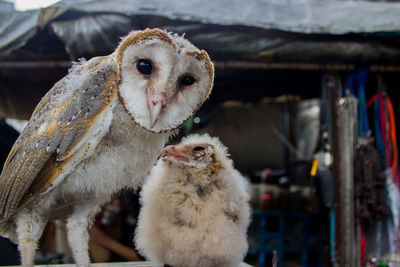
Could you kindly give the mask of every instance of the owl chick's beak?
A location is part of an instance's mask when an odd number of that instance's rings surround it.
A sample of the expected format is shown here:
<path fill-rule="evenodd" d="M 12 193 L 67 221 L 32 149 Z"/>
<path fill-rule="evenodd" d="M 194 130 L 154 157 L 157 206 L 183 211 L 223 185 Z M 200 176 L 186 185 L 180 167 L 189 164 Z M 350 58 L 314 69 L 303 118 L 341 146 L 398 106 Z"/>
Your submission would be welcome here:
<path fill-rule="evenodd" d="M 148 93 L 147 96 L 148 100 L 148 104 L 150 112 L 150 128 L 153 128 L 156 123 L 158 120 L 162 111 L 166 104 L 166 95 L 163 93 Z"/>
<path fill-rule="evenodd" d="M 166 147 L 165 147 L 162 153 L 161 152 L 161 157 L 162 157 L 164 161 L 171 162 L 171 159 L 173 159 L 178 162 L 188 162 L 189 160 L 186 153 L 185 147 L 171 145 Z"/>

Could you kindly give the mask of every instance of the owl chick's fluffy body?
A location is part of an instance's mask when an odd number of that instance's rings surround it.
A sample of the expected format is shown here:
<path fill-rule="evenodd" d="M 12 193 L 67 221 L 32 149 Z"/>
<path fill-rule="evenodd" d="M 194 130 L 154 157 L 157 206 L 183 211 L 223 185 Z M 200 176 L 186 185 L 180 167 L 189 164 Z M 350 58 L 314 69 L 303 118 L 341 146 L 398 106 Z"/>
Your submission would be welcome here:
<path fill-rule="evenodd" d="M 123 188 L 134 188 L 141 184 L 155 162 L 170 135 L 200 107 L 210 92 L 213 80 L 213 67 L 206 52 L 198 49 L 182 37 L 170 34 L 158 29 L 133 32 L 123 39 L 115 52 L 108 56 L 94 58 L 73 67 L 67 76 L 56 84 L 39 103 L 26 127 L 13 146 L 0 178 L 0 234 L 18 243 L 23 266 L 32 266 L 37 242 L 48 220 L 61 219 L 66 221 L 68 239 L 76 264 L 82 266 L 89 266 L 87 228 L 102 204 L 110 200 L 111 196 Z"/>
<path fill-rule="evenodd" d="M 238 266 L 248 250 L 247 235 L 247 228 L 249 223 L 250 211 L 248 202 L 247 183 L 244 177 L 233 167 L 232 162 L 228 157 L 227 150 L 217 138 L 213 138 L 207 135 L 192 135 L 184 139 L 181 144 L 164 148 L 163 156 L 152 170 L 150 175 L 142 189 L 141 196 L 142 207 L 140 212 L 135 241 L 138 248 L 157 267 L 167 264 L 176 267 L 218 267 L 231 267 Z"/>

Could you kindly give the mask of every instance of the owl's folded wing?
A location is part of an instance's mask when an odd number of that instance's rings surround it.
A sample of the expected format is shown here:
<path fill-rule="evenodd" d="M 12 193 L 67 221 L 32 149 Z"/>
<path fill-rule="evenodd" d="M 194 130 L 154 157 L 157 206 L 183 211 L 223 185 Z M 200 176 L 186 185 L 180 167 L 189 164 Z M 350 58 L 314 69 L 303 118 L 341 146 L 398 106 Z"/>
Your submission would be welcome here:
<path fill-rule="evenodd" d="M 21 207 L 40 194 L 48 192 L 61 182 L 66 175 L 70 174 L 78 163 L 87 158 L 107 131 L 111 121 L 112 115 L 110 107 L 115 98 L 118 86 L 118 74 L 109 57 L 99 57 L 77 66 L 63 79 L 56 84 L 43 98 L 35 110 L 28 124 L 15 143 L 7 159 L 0 177 L 0 221 L 5 220 L 14 214 Z"/>

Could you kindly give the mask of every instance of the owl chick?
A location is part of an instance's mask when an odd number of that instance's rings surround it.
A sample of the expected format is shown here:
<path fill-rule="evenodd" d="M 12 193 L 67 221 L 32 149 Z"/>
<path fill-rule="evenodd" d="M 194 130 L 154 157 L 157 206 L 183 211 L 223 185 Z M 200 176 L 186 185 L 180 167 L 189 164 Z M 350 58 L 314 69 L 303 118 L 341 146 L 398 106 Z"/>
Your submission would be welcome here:
<path fill-rule="evenodd" d="M 152 261 L 153 266 L 160 267 L 165 264 L 177 267 L 224 267 L 231 267 L 238 266 L 245 256 L 248 247 L 247 238 L 247 228 L 249 223 L 250 211 L 245 179 L 238 171 L 233 168 L 232 161 L 228 158 L 227 149 L 218 139 L 206 135 L 192 135 L 186 138 L 178 145 L 165 147 L 160 159 L 152 170 L 148 179 L 142 188 L 141 197 L 142 206 L 135 238 L 136 245 L 144 256 Z"/>
<path fill-rule="evenodd" d="M 32 266 L 37 242 L 48 220 L 60 219 L 66 221 L 69 242 L 76 264 L 82 266 L 89 266 L 87 228 L 102 204 L 110 200 L 111 196 L 123 188 L 139 186 L 156 161 L 170 135 L 197 110 L 209 95 L 213 82 L 213 65 L 206 52 L 197 48 L 183 37 L 157 29 L 148 29 L 133 32 L 123 39 L 114 53 L 107 56 L 92 58 L 73 67 L 67 76 L 54 85 L 37 106 L 30 120 L 11 150 L 0 178 L 0 233 L 18 243 L 23 266 Z"/>

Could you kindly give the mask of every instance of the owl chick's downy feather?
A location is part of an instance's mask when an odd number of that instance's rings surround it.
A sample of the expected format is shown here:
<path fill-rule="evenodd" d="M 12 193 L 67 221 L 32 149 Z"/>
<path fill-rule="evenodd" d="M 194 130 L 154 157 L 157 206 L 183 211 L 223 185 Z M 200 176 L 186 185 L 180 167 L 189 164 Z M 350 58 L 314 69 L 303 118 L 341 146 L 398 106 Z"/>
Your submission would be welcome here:
<path fill-rule="evenodd" d="M 138 226 L 135 239 L 137 246 L 144 255 L 152 261 L 153 265 L 158 267 L 166 264 L 176 267 L 213 267 L 232 267 L 237 266 L 244 257 L 247 251 L 247 228 L 249 223 L 250 211 L 248 202 L 247 183 L 245 179 L 234 167 L 228 156 L 226 147 L 217 139 L 206 135 L 192 135 L 186 138 L 179 145 L 166 147 L 142 189 L 141 196 L 142 208 L 140 212 Z"/>
<path fill-rule="evenodd" d="M 35 110 L 28 124 L 14 145 L 8 157 L 0 178 L 0 234 L 18 242 L 23 266 L 32 266 L 36 244 L 48 219 L 65 219 L 68 230 L 68 238 L 77 266 L 86 266 L 90 263 L 87 251 L 87 228 L 102 203 L 107 202 L 113 194 L 126 187 L 137 187 L 152 168 L 170 134 L 196 111 L 209 95 L 213 81 L 213 66 L 206 52 L 198 49 L 186 40 L 158 29 L 147 29 L 133 32 L 124 38 L 114 53 L 108 56 L 94 58 L 74 66 L 66 77 L 57 83 L 43 98 Z M 190 77 L 191 83 L 181 82 Z"/>

